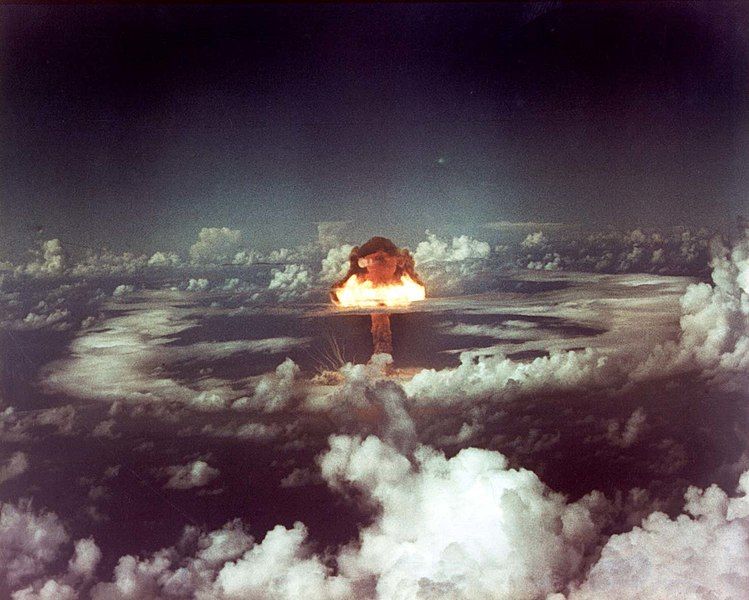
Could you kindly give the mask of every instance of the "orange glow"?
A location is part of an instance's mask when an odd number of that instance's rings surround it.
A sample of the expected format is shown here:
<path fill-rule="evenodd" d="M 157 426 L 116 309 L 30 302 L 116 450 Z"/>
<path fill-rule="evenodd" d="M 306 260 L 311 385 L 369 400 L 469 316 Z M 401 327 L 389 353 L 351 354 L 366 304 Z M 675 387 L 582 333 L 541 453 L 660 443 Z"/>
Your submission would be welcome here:
<path fill-rule="evenodd" d="M 412 279 L 409 275 L 404 273 L 398 282 L 383 284 L 375 284 L 371 280 L 363 278 L 355 274 L 348 278 L 340 287 L 334 288 L 332 296 L 335 303 L 343 307 L 376 307 L 381 306 L 388 307 L 405 306 L 413 302 L 425 299 L 425 287 Z"/>

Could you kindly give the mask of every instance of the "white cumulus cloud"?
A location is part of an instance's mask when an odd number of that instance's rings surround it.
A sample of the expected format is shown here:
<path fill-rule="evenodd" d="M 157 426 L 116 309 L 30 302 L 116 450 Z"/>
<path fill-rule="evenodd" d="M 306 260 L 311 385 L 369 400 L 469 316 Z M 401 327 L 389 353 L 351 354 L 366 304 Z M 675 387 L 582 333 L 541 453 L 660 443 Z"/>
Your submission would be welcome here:
<path fill-rule="evenodd" d="M 55 513 L 34 510 L 30 501 L 23 500 L 18 503 L 0 503 L 0 575 L 9 585 L 13 586 L 39 576 L 44 572 L 48 565 L 58 558 L 62 546 L 68 542 L 69 538 L 64 526 Z"/>
<path fill-rule="evenodd" d="M 0 464 L 0 484 L 1 484 L 22 474 L 28 469 L 29 463 L 27 455 L 21 451 L 16 451 L 6 460 Z"/>
<path fill-rule="evenodd" d="M 219 470 L 212 467 L 202 460 L 197 460 L 187 464 L 170 466 L 163 469 L 163 473 L 170 477 L 163 487 L 170 489 L 184 490 L 199 487 L 205 486 L 218 477 L 220 473 Z"/>
<path fill-rule="evenodd" d="M 227 227 L 209 227 L 200 229 L 197 241 L 190 247 L 189 252 L 192 262 L 200 264 L 212 264 L 232 262 L 233 257 L 240 251 L 243 237 L 241 231 L 231 229 Z"/>
<path fill-rule="evenodd" d="M 329 450 L 320 461 L 323 476 L 333 487 L 354 486 L 380 507 L 374 522 L 361 530 L 358 541 L 343 549 L 338 556 L 339 569 L 352 580 L 372 580 L 378 599 L 452 598 L 512 600 L 538 598 L 556 591 L 585 567 L 587 555 L 594 550 L 606 504 L 600 493 L 570 503 L 550 490 L 531 471 L 508 469 L 505 457 L 496 452 L 472 448 L 463 450 L 450 459 L 428 447 L 418 447 L 413 462 L 375 437 L 332 436 Z"/>
<path fill-rule="evenodd" d="M 612 536 L 603 548 L 600 557 L 591 569 L 584 583 L 569 595 L 570 600 L 596 600 L 602 598 L 616 598 L 620 600 L 669 600 L 675 598 L 705 599 L 720 598 L 738 600 L 749 598 L 749 475 L 748 471 L 741 476 L 739 490 L 742 495 L 730 499 L 725 492 L 714 485 L 703 491 L 691 486 L 686 494 L 685 513 L 672 520 L 663 512 L 654 512 L 644 519 L 641 525 L 626 533 Z"/>

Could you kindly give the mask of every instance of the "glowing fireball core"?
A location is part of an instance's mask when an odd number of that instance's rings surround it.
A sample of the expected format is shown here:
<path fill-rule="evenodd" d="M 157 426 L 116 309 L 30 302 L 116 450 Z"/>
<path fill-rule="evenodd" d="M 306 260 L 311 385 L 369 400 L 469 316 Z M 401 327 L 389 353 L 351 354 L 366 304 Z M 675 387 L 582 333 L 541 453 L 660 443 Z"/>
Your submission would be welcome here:
<path fill-rule="evenodd" d="M 361 278 L 357 275 L 353 275 L 340 287 L 336 289 L 337 304 L 343 307 L 368 307 L 385 306 L 389 307 L 404 306 L 416 301 L 425 300 L 425 287 L 414 281 L 408 274 L 404 274 L 398 282 L 379 285 L 370 280 Z"/>
<path fill-rule="evenodd" d="M 425 288 L 415 271 L 413 259 L 407 248 L 400 249 L 389 239 L 375 236 L 362 245 L 353 248 L 349 257 L 350 266 L 347 275 L 331 288 L 331 298 L 334 303 L 343 307 L 389 307 L 402 306 L 425 299 Z"/>

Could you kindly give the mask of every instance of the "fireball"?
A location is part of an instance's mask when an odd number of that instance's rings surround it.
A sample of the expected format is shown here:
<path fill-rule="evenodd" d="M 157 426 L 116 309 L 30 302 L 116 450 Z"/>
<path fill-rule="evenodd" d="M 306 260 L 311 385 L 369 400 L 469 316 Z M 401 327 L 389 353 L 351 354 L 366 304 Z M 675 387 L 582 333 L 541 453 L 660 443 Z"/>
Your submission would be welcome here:
<path fill-rule="evenodd" d="M 359 307 L 366 308 L 407 306 L 412 302 L 425 300 L 425 288 L 414 268 L 414 261 L 407 249 L 399 249 L 390 239 L 379 237 L 374 237 L 360 247 L 354 247 L 349 258 L 349 270 L 346 276 L 331 288 L 331 298 L 334 303 L 342 307 Z M 374 352 L 392 354 L 392 336 L 388 314 L 374 313 L 371 315 Z"/>
<path fill-rule="evenodd" d="M 335 302 L 341 307 L 396 307 L 405 306 L 413 302 L 425 299 L 425 287 L 412 279 L 408 274 L 404 274 L 398 282 L 378 285 L 367 279 L 363 279 L 357 275 L 353 275 L 340 287 L 334 290 Z"/>
<path fill-rule="evenodd" d="M 333 286 L 331 296 L 333 302 L 342 307 L 395 307 L 406 306 L 412 302 L 425 300 L 425 288 L 414 269 L 414 261 L 407 249 L 399 249 L 388 238 L 374 237 L 360 247 L 356 247 L 351 251 L 349 271 L 344 279 Z"/>

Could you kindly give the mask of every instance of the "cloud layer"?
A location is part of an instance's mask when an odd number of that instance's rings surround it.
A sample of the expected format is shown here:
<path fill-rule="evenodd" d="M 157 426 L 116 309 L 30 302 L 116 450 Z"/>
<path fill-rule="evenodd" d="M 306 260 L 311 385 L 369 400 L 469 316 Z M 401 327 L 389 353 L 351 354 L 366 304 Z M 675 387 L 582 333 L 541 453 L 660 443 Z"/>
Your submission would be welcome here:
<path fill-rule="evenodd" d="M 68 353 L 40 370 L 47 390 L 76 399 L 74 404 L 0 413 L 2 441 L 29 445 L 0 463 L 0 485 L 10 487 L 26 479 L 37 464 L 35 441 L 45 435 L 85 437 L 110 450 L 126 440 L 124 426 L 139 417 L 160 435 L 170 431 L 168 458 L 148 471 L 159 493 L 203 499 L 230 478 L 220 456 L 179 446 L 180 439 L 238 442 L 232 449 L 252 450 L 251 459 L 278 452 L 276 493 L 298 494 L 296 508 L 319 501 L 320 488 L 325 488 L 324 511 L 350 506 L 364 516 L 350 539 L 327 547 L 316 539 L 314 524 L 280 517 L 256 532 L 246 520 L 232 519 L 210 531 L 190 525 L 163 548 L 106 557 L 113 570 L 104 569 L 97 535 L 73 530 L 80 525 L 20 498 L 0 505 L 0 590 L 18 600 L 91 597 L 98 600 L 290 598 L 442 599 L 746 598 L 749 585 L 749 473 L 739 459 L 724 471 L 742 474 L 735 494 L 732 484 L 689 486 L 682 508 L 664 510 L 668 497 L 649 498 L 649 490 L 629 488 L 608 496 L 591 488 L 569 497 L 547 486 L 549 471 L 524 469 L 517 463 L 548 448 L 565 454 L 569 429 L 541 431 L 531 409 L 554 412 L 560 429 L 575 421 L 590 424 L 591 464 L 610 452 L 623 465 L 645 456 L 658 479 L 678 479 L 676 467 L 704 448 L 691 440 L 661 437 L 667 415 L 658 403 L 677 402 L 674 391 L 693 383 L 707 398 L 744 398 L 749 357 L 749 241 L 746 237 L 730 247 L 714 246 L 711 283 L 653 275 L 522 275 L 513 284 L 542 286 L 541 292 L 504 291 L 457 303 L 436 303 L 440 335 L 483 339 L 489 346 L 462 349 L 457 367 L 406 369 L 381 354 L 365 364 L 346 363 L 313 376 L 285 354 L 303 347 L 309 338 L 286 335 L 226 340 L 209 329 L 199 312 L 225 317 L 246 313 L 246 305 L 227 307 L 218 302 L 253 295 L 227 278 L 183 277 L 177 290 L 144 290 L 131 283 L 111 284 L 96 303 L 97 312 L 85 319 L 70 311 L 63 319 L 71 328 L 54 331 L 55 311 L 67 310 L 50 298 L 42 305 L 15 307 L 15 315 L 36 314 L 26 329 L 7 325 L 8 332 L 70 336 L 58 344 Z M 464 235 L 447 241 L 432 235 L 415 251 L 419 260 L 436 263 L 434 286 L 451 287 L 482 276 L 497 250 Z M 309 271 L 296 254 L 284 254 L 297 262 L 268 270 L 267 292 L 290 303 L 303 298 L 320 278 L 331 277 L 345 247 L 336 227 L 323 228 L 313 251 L 325 275 Z M 192 261 L 209 263 L 239 251 L 241 238 L 218 229 L 200 236 Z M 119 467 L 80 483 L 92 507 L 112 493 Z M 276 354 L 275 369 L 255 376 L 226 374 L 220 370 L 269 353 Z M 67 268 L 57 245 L 52 245 L 27 274 L 47 278 Z M 580 397 L 590 393 L 605 406 L 593 416 L 552 401 L 558 394 Z M 253 325 L 263 332 L 264 320 L 311 313 L 275 303 L 271 312 L 261 312 Z M 519 398 L 526 431 L 516 435 L 502 417 Z M 528 254 L 554 243 L 532 231 L 520 245 Z M 642 234 L 629 236 L 638 248 L 657 243 Z M 243 498 L 243 514 L 254 514 L 252 491 Z M 82 401 L 103 400 L 97 413 Z M 510 451 L 487 450 L 503 440 Z M 150 448 L 146 438 L 137 440 L 142 453 Z M 670 492 L 687 486 L 670 480 Z M 258 479 L 257 489 L 274 484 Z"/>

